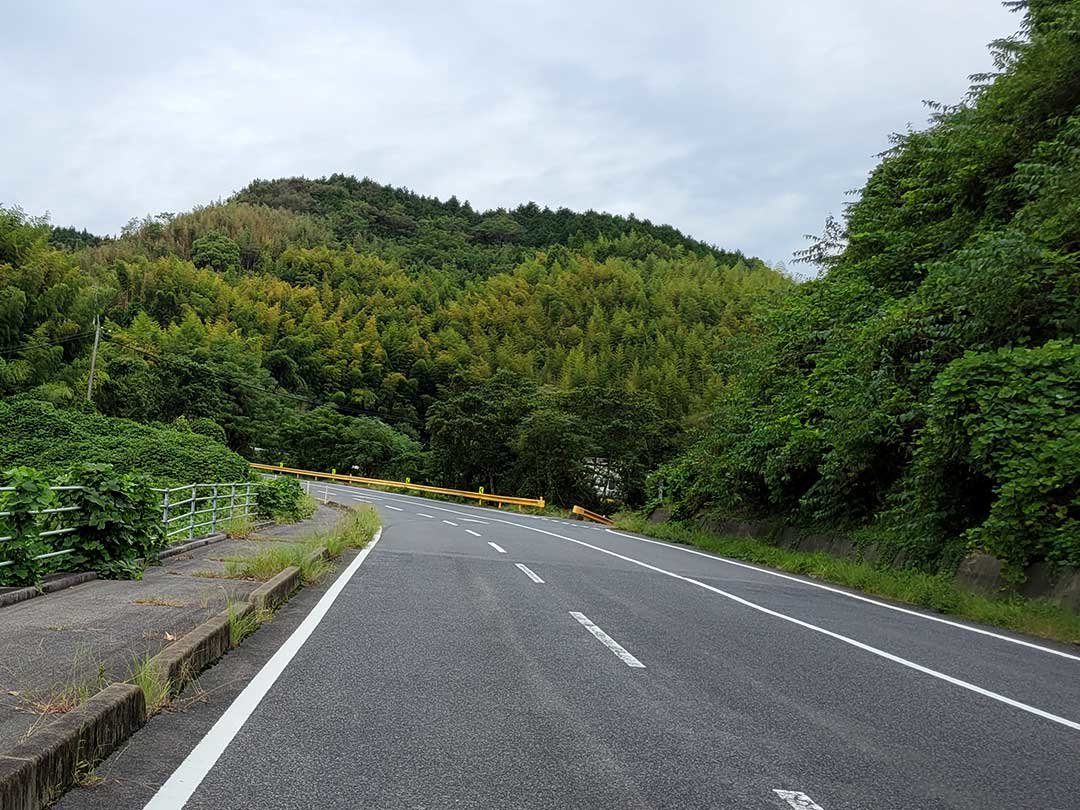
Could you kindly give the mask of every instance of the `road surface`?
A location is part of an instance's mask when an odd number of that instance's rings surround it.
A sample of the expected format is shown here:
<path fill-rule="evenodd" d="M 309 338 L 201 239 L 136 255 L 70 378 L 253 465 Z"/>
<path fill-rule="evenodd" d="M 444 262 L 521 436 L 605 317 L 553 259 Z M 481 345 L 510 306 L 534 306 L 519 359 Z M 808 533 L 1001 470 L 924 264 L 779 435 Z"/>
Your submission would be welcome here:
<path fill-rule="evenodd" d="M 174 771 L 146 807 L 197 810 L 264 808 L 683 808 L 870 810 L 1080 808 L 1080 651 L 861 598 L 845 591 L 590 525 L 320 483 L 315 491 L 341 503 L 373 503 L 385 522 L 381 539 L 351 563 L 295 632 Z"/>

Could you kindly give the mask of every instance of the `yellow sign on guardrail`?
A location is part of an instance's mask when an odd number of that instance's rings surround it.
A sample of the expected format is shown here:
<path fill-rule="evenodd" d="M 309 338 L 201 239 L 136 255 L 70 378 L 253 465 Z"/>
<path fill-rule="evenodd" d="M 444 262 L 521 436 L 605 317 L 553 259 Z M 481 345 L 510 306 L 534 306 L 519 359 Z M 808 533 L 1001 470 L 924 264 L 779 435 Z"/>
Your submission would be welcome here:
<path fill-rule="evenodd" d="M 313 478 L 402 489 L 428 493 L 449 495 L 477 500 L 482 503 L 491 502 L 500 505 L 510 505 L 543 508 L 546 504 L 544 498 L 535 499 L 487 494 L 482 491 L 476 492 L 415 484 L 408 481 L 402 482 L 348 475 L 307 470 L 255 463 L 249 463 L 253 469 Z"/>

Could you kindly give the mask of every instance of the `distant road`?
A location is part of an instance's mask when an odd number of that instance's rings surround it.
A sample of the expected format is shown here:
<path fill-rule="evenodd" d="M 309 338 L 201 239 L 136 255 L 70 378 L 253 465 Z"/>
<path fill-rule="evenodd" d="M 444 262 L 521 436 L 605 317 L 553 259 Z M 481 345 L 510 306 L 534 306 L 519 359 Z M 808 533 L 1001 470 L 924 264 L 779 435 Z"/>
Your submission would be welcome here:
<path fill-rule="evenodd" d="M 332 485 L 329 497 L 348 504 L 370 502 L 380 510 L 385 528 L 380 541 L 350 565 L 304 623 L 239 697 L 147 807 L 217 810 L 221 808 L 674 808 L 900 810 L 1080 807 L 1080 651 L 855 598 L 845 592 L 593 526 Z"/>

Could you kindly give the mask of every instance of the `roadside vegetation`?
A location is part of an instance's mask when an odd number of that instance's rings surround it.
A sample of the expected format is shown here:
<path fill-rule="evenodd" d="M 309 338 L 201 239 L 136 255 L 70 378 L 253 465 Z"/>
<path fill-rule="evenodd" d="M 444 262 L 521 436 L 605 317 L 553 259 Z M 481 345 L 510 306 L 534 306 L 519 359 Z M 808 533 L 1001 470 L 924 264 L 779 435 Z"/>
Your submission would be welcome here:
<path fill-rule="evenodd" d="M 225 577 L 263 581 L 269 580 L 285 569 L 294 566 L 299 569 L 302 582 L 306 585 L 317 581 L 334 568 L 328 558 L 335 558 L 347 549 L 360 549 L 370 541 L 380 525 L 376 510 L 368 505 L 345 512 L 331 531 L 314 532 L 300 542 L 283 544 L 273 543 L 251 555 L 235 556 L 225 560 Z M 323 557 L 316 552 L 324 549 L 326 553 Z"/>
<path fill-rule="evenodd" d="M 680 522 L 652 523 L 638 513 L 620 513 L 615 516 L 616 528 L 671 542 L 695 547 L 721 556 L 803 576 L 937 612 L 1067 643 L 1080 644 L 1080 615 L 1052 601 L 1010 595 L 997 598 L 976 594 L 959 586 L 950 572 L 933 573 L 909 568 L 905 569 L 817 552 L 806 552 L 777 546 L 752 538 L 723 536 L 699 530 Z"/>

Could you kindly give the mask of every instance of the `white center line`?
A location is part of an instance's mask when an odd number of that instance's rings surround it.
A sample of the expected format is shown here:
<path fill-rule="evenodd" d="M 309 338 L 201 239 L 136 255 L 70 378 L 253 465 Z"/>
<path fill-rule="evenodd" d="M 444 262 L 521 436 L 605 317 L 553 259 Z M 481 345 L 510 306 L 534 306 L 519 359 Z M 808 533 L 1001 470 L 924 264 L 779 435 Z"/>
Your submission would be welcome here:
<path fill-rule="evenodd" d="M 600 641 L 627 665 L 634 668 L 645 668 L 644 664 L 631 654 L 583 614 L 579 612 L 570 611 L 570 615 L 587 629 Z"/>
<path fill-rule="evenodd" d="M 490 546 L 499 553 L 503 554 L 507 553 L 504 548 L 497 544 L 489 541 L 488 544 Z"/>
<path fill-rule="evenodd" d="M 446 524 L 457 527 L 459 524 L 456 523 L 448 520 L 442 520 L 443 523 Z"/>
<path fill-rule="evenodd" d="M 384 504 L 384 507 L 395 511 L 404 511 L 402 508 Z"/>
<path fill-rule="evenodd" d="M 482 536 L 478 533 L 470 529 L 466 528 L 465 531 L 469 534 L 476 537 L 480 537 Z"/>
<path fill-rule="evenodd" d="M 530 569 L 522 563 L 517 563 L 516 567 L 524 573 L 535 583 L 544 584 L 544 580 L 542 579 Z"/>
<path fill-rule="evenodd" d="M 824 810 L 806 794 L 802 792 L 774 789 L 774 793 L 789 804 L 795 810 Z"/>
<path fill-rule="evenodd" d="M 435 519 L 435 516 L 423 513 L 417 513 L 418 516 L 431 519 Z"/>

